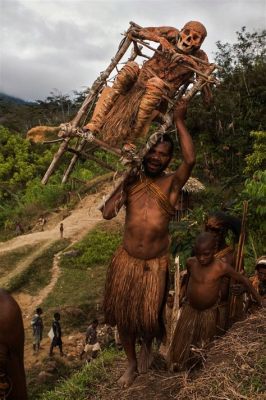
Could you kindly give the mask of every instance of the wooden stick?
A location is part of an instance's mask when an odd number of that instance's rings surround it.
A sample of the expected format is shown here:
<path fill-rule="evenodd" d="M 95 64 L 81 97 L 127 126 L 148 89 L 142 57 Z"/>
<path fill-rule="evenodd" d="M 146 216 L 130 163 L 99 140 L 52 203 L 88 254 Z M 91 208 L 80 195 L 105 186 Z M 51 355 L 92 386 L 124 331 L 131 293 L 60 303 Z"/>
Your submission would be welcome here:
<path fill-rule="evenodd" d="M 61 142 L 65 139 L 62 138 L 58 138 L 60 139 L 56 139 L 48 141 L 43 141 L 42 144 L 51 144 Z"/>
<path fill-rule="evenodd" d="M 174 325 L 176 322 L 178 318 L 179 311 L 180 305 L 179 306 L 180 286 L 180 263 L 179 256 L 176 256 L 175 259 L 175 271 L 174 288 L 175 292 L 173 309 L 172 313 L 171 330 L 171 334 L 170 343 L 172 343 L 174 331 Z"/>
<path fill-rule="evenodd" d="M 125 38 L 121 43 L 119 49 L 109 65 L 104 72 L 101 73 L 99 77 L 95 80 L 90 89 L 80 109 L 77 114 L 71 122 L 72 128 L 77 128 L 85 118 L 88 108 L 92 102 L 96 97 L 101 89 L 105 84 L 106 80 L 113 70 L 117 64 L 124 55 L 128 49 L 131 43 L 131 39 Z M 49 178 L 55 169 L 60 160 L 62 156 L 65 152 L 69 143 L 70 138 L 66 138 L 60 146 L 44 176 L 42 180 L 43 185 L 47 183 Z"/>
<path fill-rule="evenodd" d="M 41 184 L 45 184 L 47 183 L 49 178 L 55 169 L 60 160 L 62 156 L 65 152 L 68 146 L 68 144 L 70 140 L 70 138 L 66 138 L 60 145 L 58 150 L 54 156 L 52 161 L 45 174 L 41 182 L 43 183 Z"/>
<path fill-rule="evenodd" d="M 116 168 L 115 168 L 97 157 L 94 156 L 90 154 L 88 154 L 82 151 L 80 151 L 77 149 L 75 149 L 68 147 L 67 151 L 73 153 L 79 158 L 79 157 L 91 160 L 97 163 L 103 167 L 110 170 L 114 172 L 116 172 Z"/>
<path fill-rule="evenodd" d="M 175 290 L 174 304 L 173 308 L 171 322 L 171 334 L 169 342 L 169 346 L 167 350 L 167 353 L 166 358 L 171 368 L 172 360 L 172 350 L 171 350 L 174 343 L 173 342 L 175 335 L 178 320 L 180 312 L 179 295 L 180 297 L 180 266 L 179 257 L 178 255 L 175 259 L 175 286 L 174 284 Z"/>
<path fill-rule="evenodd" d="M 70 175 L 73 170 L 78 159 L 78 155 L 76 154 L 75 153 L 71 160 L 63 176 L 62 181 L 63 184 L 66 183 Z M 87 143 L 85 139 L 82 139 L 80 144 L 78 145 L 78 149 L 76 149 L 80 152 L 82 151 L 86 144 Z M 69 150 L 68 148 L 67 150 Z"/>
<path fill-rule="evenodd" d="M 236 271 L 239 272 L 241 271 L 241 267 L 243 264 L 244 246 L 245 242 L 246 230 L 247 212 L 248 208 L 248 202 L 244 200 L 243 205 L 243 210 L 241 226 L 241 231 L 238 244 L 236 261 L 235 268 Z M 229 315 L 230 319 L 235 317 L 236 307 L 236 300 L 237 296 L 233 295 L 231 297 L 229 309 Z M 232 280 L 231 283 L 233 283 Z"/>

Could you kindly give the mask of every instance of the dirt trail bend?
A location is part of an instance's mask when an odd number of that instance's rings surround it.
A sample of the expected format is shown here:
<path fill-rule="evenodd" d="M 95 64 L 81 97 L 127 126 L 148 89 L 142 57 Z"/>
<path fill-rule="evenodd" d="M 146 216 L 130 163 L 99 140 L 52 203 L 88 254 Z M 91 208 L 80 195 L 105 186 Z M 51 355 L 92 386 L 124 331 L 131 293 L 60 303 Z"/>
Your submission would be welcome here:
<path fill-rule="evenodd" d="M 43 251 L 50 247 L 50 246 L 53 241 L 54 240 L 46 240 L 43 245 L 43 240 L 41 245 L 27 257 L 21 262 L 17 264 L 16 268 L 12 270 L 9 274 L 2 278 L 0 278 L 0 287 L 4 287 L 4 288 L 8 286 L 8 282 L 13 278 L 21 273 L 28 268 L 29 265 L 39 256 L 43 253 Z"/>
<path fill-rule="evenodd" d="M 64 228 L 64 237 L 73 241 L 78 240 L 82 237 L 100 221 L 102 220 L 101 212 L 97 209 L 102 200 L 103 196 L 103 192 L 100 192 L 92 195 L 89 195 L 82 199 L 76 209 L 74 209 L 68 217 L 51 227 L 51 229 L 47 229 L 42 232 L 35 232 L 19 236 L 8 241 L 0 243 L 0 254 L 4 252 L 11 251 L 23 246 L 39 244 L 46 241 L 57 241 L 60 237 L 60 222 L 63 222 Z M 108 190 L 103 191 L 107 193 Z"/>

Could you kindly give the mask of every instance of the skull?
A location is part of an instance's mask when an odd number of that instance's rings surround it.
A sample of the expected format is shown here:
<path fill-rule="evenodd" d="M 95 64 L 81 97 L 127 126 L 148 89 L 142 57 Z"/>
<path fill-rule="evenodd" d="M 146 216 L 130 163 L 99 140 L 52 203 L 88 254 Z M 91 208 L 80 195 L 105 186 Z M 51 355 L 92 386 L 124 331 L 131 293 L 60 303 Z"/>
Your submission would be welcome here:
<path fill-rule="evenodd" d="M 185 25 L 179 33 L 177 40 L 177 47 L 182 53 L 189 54 L 193 53 L 194 51 L 199 49 L 207 34 L 207 32 L 205 28 L 200 22 L 195 21 L 191 21 L 185 24 Z"/>

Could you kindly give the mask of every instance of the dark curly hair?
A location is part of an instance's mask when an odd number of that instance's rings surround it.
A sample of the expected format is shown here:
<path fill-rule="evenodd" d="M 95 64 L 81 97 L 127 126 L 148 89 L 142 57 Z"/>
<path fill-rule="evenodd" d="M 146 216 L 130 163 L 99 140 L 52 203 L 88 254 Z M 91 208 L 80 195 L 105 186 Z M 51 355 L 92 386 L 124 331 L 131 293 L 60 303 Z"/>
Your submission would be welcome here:
<path fill-rule="evenodd" d="M 234 216 L 224 213 L 226 212 L 219 211 L 215 211 L 217 212 L 210 212 L 207 218 L 208 221 L 211 217 L 218 221 L 221 225 L 226 231 L 230 230 L 233 233 L 235 241 L 238 241 L 239 239 L 240 234 L 241 230 L 241 220 L 238 218 Z"/>

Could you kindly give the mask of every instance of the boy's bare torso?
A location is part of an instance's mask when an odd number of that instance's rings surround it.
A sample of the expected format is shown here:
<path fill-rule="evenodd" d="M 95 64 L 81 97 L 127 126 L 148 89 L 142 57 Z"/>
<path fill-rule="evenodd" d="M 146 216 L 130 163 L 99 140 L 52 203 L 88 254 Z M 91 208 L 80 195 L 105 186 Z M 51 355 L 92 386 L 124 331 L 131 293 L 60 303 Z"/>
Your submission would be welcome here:
<path fill-rule="evenodd" d="M 219 260 L 215 259 L 210 265 L 206 266 L 201 266 L 195 257 L 188 259 L 189 280 L 187 287 L 187 298 L 192 307 L 200 310 L 204 310 L 210 308 L 216 304 L 219 299 L 222 281 L 222 277 L 225 276 L 223 269 L 223 263 Z"/>

